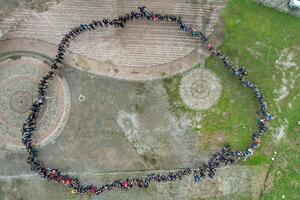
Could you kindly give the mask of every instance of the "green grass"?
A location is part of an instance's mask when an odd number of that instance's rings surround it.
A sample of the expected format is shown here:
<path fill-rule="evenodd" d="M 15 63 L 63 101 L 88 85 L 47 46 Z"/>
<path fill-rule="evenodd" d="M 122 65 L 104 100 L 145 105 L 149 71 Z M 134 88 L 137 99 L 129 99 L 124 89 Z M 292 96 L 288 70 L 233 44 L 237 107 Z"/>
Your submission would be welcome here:
<path fill-rule="evenodd" d="M 196 114 L 198 112 L 193 110 L 186 105 L 184 103 L 181 99 L 179 92 L 179 87 L 182 76 L 181 74 L 177 75 L 176 75 L 170 78 L 163 79 L 164 86 L 168 95 L 169 98 L 168 98 L 170 106 L 170 110 L 176 117 L 180 117 L 181 114 L 184 113 Z"/>
<path fill-rule="evenodd" d="M 270 160 L 270 150 L 279 152 L 277 157 L 271 170 L 271 177 L 273 181 L 271 189 L 267 191 L 263 194 L 263 199 L 281 199 L 283 194 L 288 199 L 300 199 L 300 159 L 299 155 L 300 151 L 297 147 L 300 143 L 299 139 L 300 127 L 296 124 L 300 119 L 300 104 L 299 97 L 294 99 L 300 90 L 299 84 L 300 77 L 291 76 L 290 73 L 299 74 L 299 69 L 293 68 L 289 69 L 285 72 L 287 80 L 295 79 L 294 88 L 289 88 L 290 94 L 278 104 L 274 99 L 279 96 L 272 91 L 280 88 L 282 83 L 283 71 L 275 68 L 275 62 L 279 57 L 280 53 L 285 49 L 298 48 L 297 50 L 293 50 L 295 55 L 300 55 L 300 39 L 299 35 L 300 31 L 300 20 L 269 8 L 263 7 L 248 0 L 242 1 L 230 0 L 227 8 L 223 15 L 224 23 L 224 34 L 225 38 L 221 48 L 225 52 L 241 66 L 246 66 L 249 71 L 249 79 L 260 87 L 266 97 L 270 112 L 275 114 L 276 119 L 271 125 L 275 128 L 267 133 L 269 134 L 264 138 L 263 147 L 254 157 L 248 160 L 248 164 L 262 164 Z M 286 139 L 276 144 L 271 136 L 275 131 L 273 130 L 282 123 L 286 118 L 289 125 L 286 131 Z M 207 67 L 215 71 L 220 77 L 221 73 L 217 70 L 216 60 L 210 59 L 207 63 Z M 253 103 L 251 98 L 247 97 L 246 101 L 240 97 L 239 101 L 249 104 Z M 253 49 L 259 52 L 260 56 L 257 57 L 250 53 L 248 49 Z M 294 56 L 294 61 L 299 67 L 300 63 L 300 57 Z M 244 116 L 240 116 L 241 122 L 248 121 L 248 117 Z M 289 101 L 293 105 L 293 109 L 288 108 Z M 265 45 L 257 45 L 257 41 L 260 43 L 265 43 Z M 231 83 L 226 81 L 226 85 Z M 279 104 L 281 111 L 278 108 Z"/>
<path fill-rule="evenodd" d="M 245 164 L 252 165 L 270 164 L 272 155 L 274 151 L 278 152 L 270 172 L 270 177 L 273 185 L 264 192 L 262 198 L 268 200 L 281 199 L 283 194 L 288 199 L 300 199 L 300 147 L 300 126 L 296 124 L 300 119 L 300 76 L 296 76 L 300 71 L 300 19 L 288 15 L 260 5 L 249 0 L 230 0 L 222 16 L 224 23 L 223 31 L 224 39 L 220 49 L 226 53 L 233 62 L 239 66 L 245 66 L 249 71 L 248 79 L 258 86 L 265 96 L 269 112 L 275 115 L 274 121 L 270 124 L 271 128 L 262 139 L 262 146 Z M 245 88 L 224 69 L 221 62 L 215 58 L 209 57 L 206 61 L 206 67 L 216 73 L 221 80 L 223 89 L 220 101 L 214 108 L 205 112 L 205 118 L 201 123 L 202 127 L 200 131 L 207 134 L 212 134 L 220 131 L 226 134 L 228 142 L 236 149 L 245 149 L 249 143 L 252 132 L 256 127 L 256 119 L 255 114 L 258 106 L 252 93 Z M 180 99 L 178 90 L 181 76 L 179 75 L 164 81 L 169 96 L 170 110 L 178 116 L 183 113 L 194 114 L 198 113 L 185 106 Z M 282 65 L 280 69 L 274 64 L 285 48 L 294 53 L 293 61 L 299 67 L 292 67 L 285 70 Z M 285 74 L 289 95 L 278 102 L 274 100 L 280 96 L 275 91 L 281 88 L 283 84 L 282 79 Z M 274 138 L 275 130 L 282 125 L 287 125 L 285 138 L 277 143 Z M 292 109 L 289 108 L 288 104 L 292 104 Z M 227 113 L 226 118 L 223 113 Z M 290 86 L 293 82 L 294 87 Z"/>

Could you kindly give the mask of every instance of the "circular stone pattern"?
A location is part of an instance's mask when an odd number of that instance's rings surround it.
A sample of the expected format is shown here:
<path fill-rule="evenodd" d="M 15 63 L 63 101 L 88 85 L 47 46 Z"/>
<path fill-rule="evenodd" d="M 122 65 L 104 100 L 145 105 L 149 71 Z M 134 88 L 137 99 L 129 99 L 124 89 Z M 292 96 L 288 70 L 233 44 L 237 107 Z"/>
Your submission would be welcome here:
<path fill-rule="evenodd" d="M 30 108 L 33 102 L 33 97 L 28 93 L 24 91 L 18 91 L 13 94 L 13 95 L 10 102 L 11 106 L 12 109 L 16 112 L 21 113 L 25 113 L 30 110 Z"/>
<path fill-rule="evenodd" d="M 38 95 L 37 88 L 39 81 L 49 70 L 49 65 L 46 59 L 28 54 L 12 54 L 0 58 L 0 138 L 1 136 L 0 145 L 3 146 L 15 148 L 23 148 L 21 141 L 21 130 L 24 120 L 29 113 L 32 104 Z M 62 130 L 66 121 L 69 112 L 70 102 L 70 96 L 68 86 L 65 80 L 64 80 L 55 75 L 55 78 L 50 85 L 47 99 L 41 111 L 37 120 L 37 130 L 34 135 L 34 142 L 39 146 L 46 144 L 51 138 L 55 138 Z"/>
<path fill-rule="evenodd" d="M 221 90 L 222 92 L 220 81 L 218 77 L 212 72 L 210 70 L 201 68 L 202 69 L 195 69 L 187 73 L 182 79 L 180 83 L 180 95 L 184 103 L 190 107 L 195 110 L 203 110 L 207 109 L 216 104 L 221 95 Z"/>

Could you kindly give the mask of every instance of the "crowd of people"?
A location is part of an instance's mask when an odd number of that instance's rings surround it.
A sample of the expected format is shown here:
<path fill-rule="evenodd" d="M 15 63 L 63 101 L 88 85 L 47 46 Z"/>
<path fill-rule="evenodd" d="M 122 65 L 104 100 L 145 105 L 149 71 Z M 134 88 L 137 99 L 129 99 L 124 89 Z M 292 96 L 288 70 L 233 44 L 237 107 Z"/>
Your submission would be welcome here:
<path fill-rule="evenodd" d="M 195 181 L 198 182 L 205 178 L 213 178 L 217 169 L 221 166 L 235 164 L 238 159 L 246 159 L 253 154 L 256 148 L 259 147 L 261 135 L 267 131 L 267 127 L 266 123 L 272 119 L 272 115 L 268 114 L 266 110 L 266 105 L 263 95 L 256 85 L 245 79 L 247 72 L 246 68 L 234 66 L 223 52 L 215 49 L 206 36 L 202 32 L 198 31 L 193 27 L 186 24 L 177 16 L 156 13 L 147 11 L 143 5 L 137 10 L 113 20 L 104 18 L 103 20 L 93 22 L 89 24 L 82 24 L 78 27 L 72 28 L 70 32 L 65 35 L 58 46 L 56 58 L 51 65 L 51 68 L 47 74 L 43 76 L 38 85 L 38 97 L 32 104 L 30 113 L 24 123 L 22 130 L 22 142 L 25 146 L 29 154 L 28 161 L 31 167 L 31 170 L 37 172 L 40 176 L 49 180 L 61 183 L 69 187 L 73 193 L 86 194 L 100 194 L 107 190 L 114 190 L 119 189 L 124 190 L 128 190 L 134 186 L 141 188 L 147 188 L 151 182 L 165 182 L 181 180 L 186 176 L 192 175 Z M 256 98 L 259 105 L 258 113 L 258 129 L 252 135 L 252 139 L 250 145 L 243 151 L 233 151 L 228 144 L 220 150 L 213 154 L 209 161 L 198 168 L 194 169 L 187 168 L 171 171 L 166 174 L 151 173 L 142 178 L 124 179 L 119 179 L 107 184 L 101 186 L 81 184 L 78 179 L 69 175 L 61 173 L 58 169 L 52 168 L 47 168 L 38 158 L 38 153 L 37 148 L 32 141 L 32 135 L 36 128 L 38 115 L 42 107 L 46 100 L 48 86 L 50 81 L 54 78 L 56 71 L 61 68 L 65 53 L 71 41 L 75 39 L 79 34 L 93 30 L 99 27 L 106 27 L 111 26 L 123 28 L 126 22 L 139 18 L 145 18 L 154 21 L 169 21 L 174 22 L 185 32 L 189 33 L 194 37 L 199 39 L 201 43 L 205 46 L 212 56 L 216 56 L 222 60 L 224 67 L 232 73 L 234 77 L 238 78 L 242 85 L 252 90 Z"/>

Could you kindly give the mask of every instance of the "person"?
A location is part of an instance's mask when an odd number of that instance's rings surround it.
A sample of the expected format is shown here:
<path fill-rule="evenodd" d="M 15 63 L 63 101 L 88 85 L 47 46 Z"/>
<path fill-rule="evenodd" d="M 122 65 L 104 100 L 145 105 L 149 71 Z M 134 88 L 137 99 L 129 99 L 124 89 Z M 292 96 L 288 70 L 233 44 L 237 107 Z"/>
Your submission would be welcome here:
<path fill-rule="evenodd" d="M 90 187 L 90 191 L 91 193 L 95 193 L 96 191 L 96 190 L 95 186 L 91 185 Z"/>
<path fill-rule="evenodd" d="M 272 115 L 268 113 L 266 117 L 267 121 L 269 121 L 273 120 L 273 116 Z"/>
<path fill-rule="evenodd" d="M 152 21 L 157 21 L 157 17 L 154 15 L 151 16 Z"/>
<path fill-rule="evenodd" d="M 241 79 L 242 78 L 247 75 L 247 72 L 245 68 L 243 67 L 240 68 L 236 69 L 238 68 L 232 69 L 233 74 Z"/>
<path fill-rule="evenodd" d="M 194 180 L 197 182 L 200 182 L 200 178 L 201 179 L 199 175 L 198 174 L 194 176 Z"/>
<path fill-rule="evenodd" d="M 190 26 L 186 25 L 184 25 L 184 27 L 183 31 L 188 32 L 191 30 Z"/>
<path fill-rule="evenodd" d="M 129 183 L 127 178 L 123 183 L 123 187 L 127 189 L 129 187 Z"/>
<path fill-rule="evenodd" d="M 145 8 L 145 6 L 141 6 L 137 8 L 141 11 L 140 12 L 144 13 L 145 11 L 146 6 Z"/>
<path fill-rule="evenodd" d="M 212 49 L 212 45 L 209 41 L 207 44 L 207 47 L 210 51 Z"/>

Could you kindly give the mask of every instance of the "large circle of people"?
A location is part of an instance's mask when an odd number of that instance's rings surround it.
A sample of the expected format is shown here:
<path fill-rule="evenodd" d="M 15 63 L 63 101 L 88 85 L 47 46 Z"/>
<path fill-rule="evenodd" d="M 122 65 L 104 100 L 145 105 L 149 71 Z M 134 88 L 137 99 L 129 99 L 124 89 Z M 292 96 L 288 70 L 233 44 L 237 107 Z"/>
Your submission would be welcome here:
<path fill-rule="evenodd" d="M 247 72 L 246 68 L 242 67 L 237 67 L 232 64 L 224 53 L 214 48 L 205 35 L 191 26 L 184 23 L 179 16 L 155 13 L 147 11 L 143 5 L 137 10 L 113 20 L 105 18 L 99 21 L 93 21 L 89 24 L 82 24 L 71 29 L 62 39 L 58 46 L 56 58 L 51 65 L 51 69 L 41 79 L 38 85 L 38 97 L 33 103 L 29 114 L 23 125 L 22 132 L 22 143 L 24 144 L 29 155 L 28 160 L 32 171 L 36 172 L 42 177 L 49 180 L 61 183 L 70 188 L 72 193 L 87 194 L 94 194 L 98 195 L 106 191 L 119 189 L 124 190 L 128 190 L 135 186 L 141 188 L 147 188 L 151 182 L 165 182 L 181 180 L 186 176 L 191 175 L 197 183 L 206 178 L 213 178 L 217 168 L 226 165 L 234 165 L 238 159 L 246 159 L 254 153 L 255 149 L 259 147 L 262 134 L 267 131 L 266 122 L 272 120 L 272 115 L 266 112 L 266 104 L 264 100 L 264 96 L 256 85 L 245 79 Z M 123 28 L 125 23 L 137 18 L 145 18 L 154 21 L 167 21 L 174 22 L 179 26 L 181 30 L 192 35 L 194 37 L 199 39 L 201 43 L 205 46 L 212 56 L 215 56 L 223 62 L 224 66 L 234 77 L 238 79 L 243 86 L 253 91 L 259 105 L 258 113 L 258 128 L 252 135 L 252 140 L 248 147 L 242 151 L 233 151 L 228 144 L 212 155 L 208 162 L 195 169 L 187 168 L 171 171 L 165 174 L 151 173 L 146 176 L 141 178 L 125 179 L 119 179 L 107 184 L 100 186 L 94 184 L 88 185 L 81 184 L 78 179 L 70 175 L 61 173 L 60 169 L 50 168 L 46 167 L 38 158 L 38 148 L 33 144 L 32 139 L 33 132 L 35 131 L 38 114 L 46 100 L 48 84 L 54 78 L 56 71 L 61 68 L 65 53 L 71 41 L 75 39 L 79 34 L 90 31 L 100 27 L 106 27 L 111 26 Z"/>

